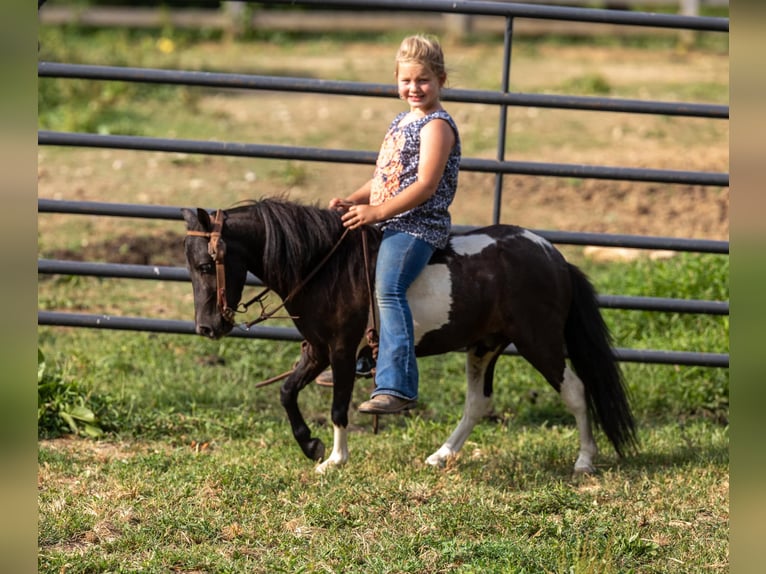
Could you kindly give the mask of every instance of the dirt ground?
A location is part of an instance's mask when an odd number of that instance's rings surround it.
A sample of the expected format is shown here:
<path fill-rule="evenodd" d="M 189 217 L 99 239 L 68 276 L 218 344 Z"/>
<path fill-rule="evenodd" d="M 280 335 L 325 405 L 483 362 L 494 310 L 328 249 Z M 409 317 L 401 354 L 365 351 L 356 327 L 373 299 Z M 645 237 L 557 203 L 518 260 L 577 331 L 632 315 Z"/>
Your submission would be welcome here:
<path fill-rule="evenodd" d="M 511 183 L 512 195 L 503 204 L 501 212 L 502 220 L 537 229 L 563 230 L 724 240 L 728 240 L 729 224 L 729 198 L 728 189 L 685 185 L 682 189 L 667 190 L 662 186 L 625 182 L 585 181 L 579 189 L 560 188 L 545 178 L 525 178 Z M 55 249 L 44 256 L 55 259 L 107 261 L 119 263 L 154 265 L 185 265 L 182 250 L 178 249 L 181 239 L 180 231 L 155 231 L 147 235 L 121 235 L 78 248 Z M 470 206 L 473 198 L 465 197 L 456 201 L 461 209 L 455 223 L 465 224 L 488 219 L 486 207 L 478 208 Z M 489 196 L 489 192 L 482 190 L 481 195 Z"/>
<path fill-rule="evenodd" d="M 181 158 L 172 154 L 83 149 L 49 150 L 41 146 L 38 164 L 38 195 L 42 198 L 211 207 L 227 206 L 244 199 L 286 192 L 293 199 L 324 205 L 332 196 L 349 193 L 369 175 L 371 167 L 335 164 L 282 162 L 281 167 L 259 167 L 249 159 L 236 164 L 225 158 Z M 536 229 L 596 232 L 727 240 L 729 232 L 729 189 L 704 186 L 508 175 L 504 177 L 501 221 Z M 729 171 L 728 129 L 726 120 L 691 120 L 624 114 L 591 114 L 585 119 L 558 111 L 510 108 L 508 160 L 714 172 Z M 303 145 L 341 149 L 374 149 L 397 103 L 373 99 L 352 110 L 346 100 L 303 96 L 262 93 L 245 97 L 212 94 L 200 98 L 193 112 L 215 118 L 208 138 L 226 141 Z M 635 97 L 635 90 L 647 90 L 644 99 L 699 101 L 699 96 L 678 93 L 690 84 L 704 87 L 727 81 L 728 59 L 725 55 L 665 53 L 624 49 L 546 46 L 531 55 L 519 54 L 514 61 L 513 89 L 535 91 L 595 77 L 604 79 L 614 97 Z M 182 229 L 143 227 L 144 233 L 110 232 L 115 218 L 102 218 L 78 229 L 74 222 L 68 230 L 58 227 L 63 217 L 46 215 L 39 218 L 41 257 L 145 264 L 184 265 L 178 244 Z M 334 59 L 319 51 L 302 53 L 296 49 L 280 55 L 280 74 L 334 78 L 346 73 L 361 81 L 382 81 L 379 70 L 391 64 L 388 49 L 374 53 L 366 46 Z M 459 190 L 451 211 L 456 225 L 484 225 L 492 222 L 495 175 L 461 171 Z M 465 157 L 493 157 L 497 110 L 448 104 L 461 129 Z M 453 88 L 473 88 L 485 81 L 472 62 L 493 57 L 481 47 L 463 47 L 452 61 L 456 70 Z M 209 57 L 210 47 L 201 46 L 198 53 L 186 50 L 180 66 L 193 65 L 194 57 Z M 246 65 L 257 67 L 251 54 L 232 55 L 232 66 Z M 265 49 L 262 66 L 275 65 L 276 56 Z M 82 234 L 81 240 L 60 241 L 69 232 Z M 221 134 L 211 130 L 220 123 Z M 179 130 L 175 137 L 187 137 Z"/>

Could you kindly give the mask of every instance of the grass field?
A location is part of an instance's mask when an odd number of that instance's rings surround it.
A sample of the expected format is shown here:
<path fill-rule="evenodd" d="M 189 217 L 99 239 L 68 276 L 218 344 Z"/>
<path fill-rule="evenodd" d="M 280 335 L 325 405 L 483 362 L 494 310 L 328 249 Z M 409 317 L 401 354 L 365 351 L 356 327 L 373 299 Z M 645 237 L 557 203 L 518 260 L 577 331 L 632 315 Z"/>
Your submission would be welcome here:
<path fill-rule="evenodd" d="M 40 380 L 47 393 L 40 405 L 38 566 L 40 572 L 491 572 L 644 573 L 728 571 L 729 480 L 728 371 L 724 369 L 623 364 L 639 428 L 640 453 L 618 460 L 600 435 L 596 476 L 572 478 L 578 435 L 556 393 L 520 358 L 501 358 L 496 372 L 495 415 L 479 425 L 460 455 L 444 469 L 428 468 L 422 461 L 440 445 L 458 421 L 463 402 L 464 366 L 460 353 L 421 361 L 421 404 L 410 416 L 384 418 L 376 436 L 368 418 L 351 409 L 350 464 L 326 475 L 318 475 L 293 441 L 274 386 L 256 390 L 252 384 L 289 368 L 299 353 L 296 343 L 226 339 L 214 342 L 188 336 L 40 327 L 38 341 L 42 356 Z M 397 102 L 370 99 L 354 105 L 348 100 L 40 80 L 40 125 L 46 129 L 373 149 Z M 172 205 L 225 206 L 245 198 L 287 191 L 296 199 L 321 202 L 363 178 L 369 168 L 81 149 L 39 149 L 39 197 Z M 397 40 L 306 38 L 230 43 L 166 33 L 163 45 L 155 34 L 97 33 L 41 29 L 41 60 L 273 73 L 382 82 Z M 682 52 L 668 45 L 594 47 L 535 41 L 519 45 L 513 78 L 519 90 L 589 93 L 606 89 L 613 96 L 727 102 L 728 56 L 719 44 Z M 524 159 L 721 170 L 728 169 L 728 129 L 723 123 L 628 117 L 583 118 L 524 109 L 513 110 L 511 156 Z M 657 230 L 659 234 L 725 238 L 726 228 L 714 223 L 728 190 L 650 190 L 685 207 L 666 219 L 630 199 L 648 187 L 610 189 L 600 196 L 585 182 L 511 181 L 506 185 L 528 201 L 506 203 L 519 223 L 539 227 Z M 180 224 L 42 214 L 39 219 L 39 255 L 128 262 L 140 238 L 147 246 L 147 263 L 180 265 Z M 585 269 L 600 292 L 728 301 L 728 257 L 682 253 L 670 259 L 603 264 L 586 258 L 579 248 L 566 248 L 567 257 Z M 192 300 L 189 284 L 41 276 L 38 287 L 39 308 L 191 320 Z M 617 346 L 728 352 L 728 318 L 605 310 Z M 497 88 L 497 45 L 481 41 L 452 47 L 455 87 Z M 493 158 L 495 116 L 482 109 L 460 108 L 467 154 Z M 487 223 L 492 182 L 473 173 L 460 183 L 470 190 L 454 207 L 456 223 Z M 301 407 L 314 432 L 330 445 L 329 391 L 312 385 L 302 393 Z M 368 397 L 369 382 L 359 381 L 353 404 Z M 608 208 L 597 209 L 588 194 L 611 198 Z M 74 436 L 60 411 L 69 413 L 81 434 Z M 542 193 L 550 203 L 533 202 Z"/>

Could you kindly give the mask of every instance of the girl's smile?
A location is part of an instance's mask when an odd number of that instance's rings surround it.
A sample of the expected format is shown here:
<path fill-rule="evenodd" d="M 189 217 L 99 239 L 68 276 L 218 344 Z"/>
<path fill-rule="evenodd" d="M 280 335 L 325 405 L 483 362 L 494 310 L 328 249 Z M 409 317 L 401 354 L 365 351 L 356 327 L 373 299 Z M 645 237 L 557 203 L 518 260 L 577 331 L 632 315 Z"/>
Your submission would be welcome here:
<path fill-rule="evenodd" d="M 417 112 L 424 115 L 440 109 L 440 91 L 445 79 L 439 77 L 428 68 L 420 64 L 403 62 L 399 64 L 396 76 L 399 96 L 409 104 L 412 112 Z"/>

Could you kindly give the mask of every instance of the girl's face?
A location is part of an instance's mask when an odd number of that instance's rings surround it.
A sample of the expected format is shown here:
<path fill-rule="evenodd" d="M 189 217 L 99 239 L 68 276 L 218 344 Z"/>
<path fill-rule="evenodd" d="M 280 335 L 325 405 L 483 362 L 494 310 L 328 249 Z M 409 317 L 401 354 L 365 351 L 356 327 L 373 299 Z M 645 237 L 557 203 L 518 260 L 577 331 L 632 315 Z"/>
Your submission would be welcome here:
<path fill-rule="evenodd" d="M 427 67 L 417 63 L 409 62 L 405 63 L 399 63 L 396 76 L 399 96 L 409 104 L 412 111 L 417 111 L 424 114 L 431 113 L 440 107 L 440 91 L 444 83 L 445 78 L 440 78 Z"/>

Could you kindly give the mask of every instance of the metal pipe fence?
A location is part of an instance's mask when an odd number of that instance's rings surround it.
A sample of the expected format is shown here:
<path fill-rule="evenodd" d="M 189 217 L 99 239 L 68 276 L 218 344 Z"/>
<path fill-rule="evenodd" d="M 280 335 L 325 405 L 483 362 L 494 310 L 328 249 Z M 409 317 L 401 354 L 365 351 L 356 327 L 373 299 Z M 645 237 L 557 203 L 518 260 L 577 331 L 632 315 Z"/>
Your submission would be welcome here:
<path fill-rule="evenodd" d="M 729 120 L 729 107 L 724 105 L 639 100 L 616 98 L 514 93 L 509 90 L 514 18 L 524 18 L 700 31 L 729 32 L 729 19 L 498 2 L 426 0 L 418 1 L 369 0 L 363 4 L 373 10 L 492 16 L 505 18 L 501 91 L 445 89 L 444 101 L 497 105 L 500 110 L 496 159 L 464 158 L 460 170 L 495 174 L 494 222 L 499 222 L 504 174 L 602 179 L 727 187 L 730 174 L 726 173 L 511 161 L 505 160 L 505 140 L 508 106 L 529 106 L 561 109 L 660 115 Z M 253 75 L 39 62 L 38 77 L 198 86 L 225 89 L 264 90 L 369 97 L 396 97 L 396 89 L 393 85 Z M 231 142 L 221 142 L 83 133 L 69 133 L 38 130 L 38 145 L 106 148 L 374 165 L 375 152 Z M 537 230 L 533 230 L 554 243 L 728 254 L 728 241 Z M 38 273 L 171 281 L 189 281 L 188 271 L 181 268 L 39 259 Z M 55 312 L 39 310 L 37 324 L 190 334 L 194 331 L 193 322 Z M 38 199 L 38 212 L 180 220 L 180 207 Z M 599 305 L 611 309 L 728 315 L 729 302 L 601 295 Z M 618 360 L 670 364 L 728 367 L 728 354 L 626 349 L 615 349 Z M 301 340 L 294 328 L 257 326 L 247 330 L 234 330 L 232 336 Z M 357 9 L 359 1 L 278 0 L 274 3 Z M 249 285 L 261 285 L 259 278 L 249 276 Z M 505 353 L 517 354 L 512 345 Z"/>
<path fill-rule="evenodd" d="M 729 254 L 729 241 L 657 236 L 642 236 L 623 234 L 611 234 L 531 229 L 536 233 L 557 244 L 582 245 L 644 249 L 663 249 L 682 252 Z M 38 202 L 38 212 L 103 216 L 116 216 L 147 219 L 181 220 L 180 207 L 139 204 L 127 204 L 85 201 L 56 200 L 40 198 Z M 474 226 L 455 225 L 454 229 L 459 232 L 475 228 Z"/>

